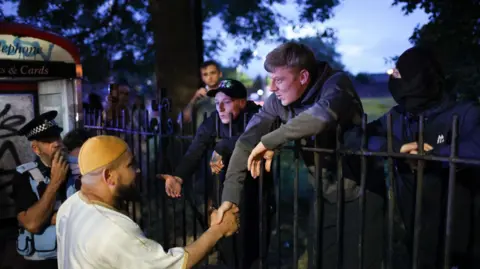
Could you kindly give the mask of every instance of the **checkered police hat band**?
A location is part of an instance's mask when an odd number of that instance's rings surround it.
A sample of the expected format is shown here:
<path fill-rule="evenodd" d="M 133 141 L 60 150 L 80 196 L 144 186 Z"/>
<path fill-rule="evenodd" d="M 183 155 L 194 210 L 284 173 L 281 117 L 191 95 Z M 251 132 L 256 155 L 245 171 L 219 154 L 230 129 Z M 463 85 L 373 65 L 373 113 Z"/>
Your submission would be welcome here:
<path fill-rule="evenodd" d="M 26 136 L 29 137 L 31 137 L 41 133 L 52 127 L 57 125 L 55 121 L 53 120 L 51 121 L 46 121 L 42 124 L 37 126 L 30 131 Z"/>

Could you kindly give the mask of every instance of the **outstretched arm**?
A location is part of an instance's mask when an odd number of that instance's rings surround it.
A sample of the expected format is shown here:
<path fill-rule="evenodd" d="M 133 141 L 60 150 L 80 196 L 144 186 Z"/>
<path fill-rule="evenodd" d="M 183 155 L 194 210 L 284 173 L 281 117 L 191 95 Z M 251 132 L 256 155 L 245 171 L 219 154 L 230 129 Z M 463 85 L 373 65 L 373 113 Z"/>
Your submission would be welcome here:
<path fill-rule="evenodd" d="M 208 147 L 212 144 L 215 136 L 215 128 L 214 119 L 215 115 L 212 114 L 200 125 L 194 138 L 186 153 L 182 158 L 173 175 L 178 177 L 184 179 L 191 176 L 196 170 L 201 162 L 201 158 L 206 151 Z"/>
<path fill-rule="evenodd" d="M 228 165 L 222 196 L 222 205 L 219 209 L 219 219 L 211 221 L 215 223 L 220 222 L 224 212 L 230 208 L 234 204 L 239 204 L 244 182 L 247 175 L 247 161 L 250 153 L 255 146 L 260 140 L 262 136 L 270 131 L 276 119 L 278 114 L 275 108 L 276 97 L 271 95 L 257 114 L 255 114 L 249 122 L 244 133 L 240 137 L 237 141 Z"/>

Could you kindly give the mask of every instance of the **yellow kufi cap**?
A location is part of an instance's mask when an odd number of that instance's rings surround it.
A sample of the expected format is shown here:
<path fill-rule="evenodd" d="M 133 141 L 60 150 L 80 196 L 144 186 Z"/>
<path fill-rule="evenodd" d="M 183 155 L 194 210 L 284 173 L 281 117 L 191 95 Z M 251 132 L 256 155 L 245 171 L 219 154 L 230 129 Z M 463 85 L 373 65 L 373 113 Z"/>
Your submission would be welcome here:
<path fill-rule="evenodd" d="M 100 135 L 101 136 L 96 136 L 89 139 L 84 143 L 80 150 L 78 159 L 80 172 L 82 176 L 99 168 L 107 165 L 111 163 L 117 159 L 124 153 L 128 150 L 128 146 L 126 142 L 119 138 L 114 136 Z"/>

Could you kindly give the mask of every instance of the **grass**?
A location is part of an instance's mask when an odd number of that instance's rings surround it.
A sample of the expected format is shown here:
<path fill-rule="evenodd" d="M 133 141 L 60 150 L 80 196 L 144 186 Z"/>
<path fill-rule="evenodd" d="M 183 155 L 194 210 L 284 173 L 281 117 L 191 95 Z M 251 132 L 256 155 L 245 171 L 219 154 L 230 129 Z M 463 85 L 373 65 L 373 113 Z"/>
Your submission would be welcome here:
<path fill-rule="evenodd" d="M 368 116 L 368 120 L 369 122 L 378 118 L 389 111 L 396 104 L 392 97 L 385 97 L 383 98 L 365 98 L 361 99 L 364 109 L 365 112 Z"/>

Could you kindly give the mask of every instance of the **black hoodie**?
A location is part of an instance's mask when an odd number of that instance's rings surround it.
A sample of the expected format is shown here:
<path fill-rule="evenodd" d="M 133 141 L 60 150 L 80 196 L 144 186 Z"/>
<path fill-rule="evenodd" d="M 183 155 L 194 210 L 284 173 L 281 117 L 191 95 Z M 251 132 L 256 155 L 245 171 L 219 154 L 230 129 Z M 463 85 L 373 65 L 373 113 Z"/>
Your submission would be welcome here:
<path fill-rule="evenodd" d="M 333 71 L 327 63 L 323 63 L 320 67 L 316 79 L 299 100 L 288 106 L 283 106 L 278 98 L 273 94 L 266 100 L 264 106 L 250 121 L 245 132 L 241 136 L 237 143 L 228 168 L 221 201 L 229 201 L 236 204 L 240 202 L 241 193 L 244 181 L 247 175 L 247 160 L 251 151 L 261 141 L 269 149 L 275 149 L 288 142 L 305 138 L 304 142 L 313 145 L 313 137 L 318 136 L 321 148 L 334 148 L 336 139 L 335 132 L 337 124 L 341 124 L 342 130 L 346 130 L 356 125 L 360 125 L 363 114 L 363 109 L 360 99 L 355 91 L 351 81 L 346 73 Z M 270 131 L 278 117 L 284 124 L 278 129 Z M 309 157 L 303 157 L 308 167 L 313 163 L 313 154 Z M 328 160 L 323 159 L 322 168 L 329 168 Z"/>
<path fill-rule="evenodd" d="M 424 115 L 424 141 L 433 147 L 432 155 L 447 157 L 451 154 L 453 116 L 458 115 L 457 156 L 463 158 L 480 159 L 480 107 L 477 102 L 468 101 L 460 102 L 451 99 L 447 94 L 441 70 L 433 56 L 424 50 L 416 47 L 405 51 L 396 63 L 400 74 L 390 77 L 389 87 L 394 99 L 399 103 L 386 114 L 367 125 L 367 150 L 387 152 L 387 115 L 391 113 L 392 125 L 392 144 L 394 152 L 399 152 L 402 145 L 410 142 L 417 141 L 419 129 L 419 113 Z M 421 227 L 418 258 L 419 268 L 440 268 L 444 258 L 442 238 L 445 228 L 449 173 L 449 164 L 441 162 L 426 162 L 423 175 Z M 473 244 L 473 233 L 479 228 L 472 217 L 474 209 L 473 202 L 478 192 L 478 170 L 464 165 L 457 164 L 456 182 L 453 207 L 451 251 L 464 262 L 468 262 L 469 244 Z M 416 198 L 417 173 L 408 163 L 401 159 L 395 159 L 394 164 L 394 181 L 395 201 L 407 231 L 407 243 L 412 247 Z M 346 134 L 345 138 L 348 148 L 359 149 L 361 144 L 361 128 L 357 128 Z M 476 266 L 468 267 L 464 268 L 480 268 Z M 452 258 L 453 263 L 457 264 L 454 258 Z M 369 181 L 375 180 L 369 176 Z"/>
<path fill-rule="evenodd" d="M 197 169 L 201 161 L 203 155 L 207 150 L 213 146 L 217 137 L 217 123 L 218 113 L 216 112 L 210 115 L 198 128 L 194 139 L 177 167 L 174 175 L 184 179 L 190 177 Z M 231 126 L 231 137 L 230 134 L 230 124 L 222 124 L 218 119 L 218 137 L 223 139 L 215 146 L 215 151 L 221 155 L 226 168 L 228 165 L 228 161 L 238 138 L 245 128 L 244 124 L 250 120 L 254 114 L 258 112 L 260 108 L 260 106 L 251 101 L 247 101 L 245 108 L 240 113 L 237 119 L 233 120 Z"/>
<path fill-rule="evenodd" d="M 418 114 L 438 104 L 442 99 L 444 95 L 445 85 L 445 79 L 440 65 L 435 58 L 431 51 L 420 47 L 413 47 L 404 52 L 399 58 L 396 65 L 398 72 L 396 75 L 391 75 L 389 81 L 388 86 L 394 100 L 407 112 L 413 114 Z"/>

